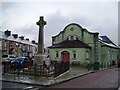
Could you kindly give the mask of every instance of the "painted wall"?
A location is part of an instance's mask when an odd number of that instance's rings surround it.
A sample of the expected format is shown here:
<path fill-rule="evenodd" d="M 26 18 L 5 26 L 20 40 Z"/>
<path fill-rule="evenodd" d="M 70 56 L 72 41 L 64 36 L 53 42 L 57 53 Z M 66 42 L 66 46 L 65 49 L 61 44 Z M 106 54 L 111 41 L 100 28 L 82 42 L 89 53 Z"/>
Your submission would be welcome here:
<path fill-rule="evenodd" d="M 116 65 L 117 63 L 118 56 L 117 58 L 118 54 L 118 49 L 116 48 L 109 47 L 105 45 L 102 44 L 101 49 L 101 63 L 103 67 L 104 68 L 108 67 L 112 65 L 112 61 L 115 61 Z"/>
<path fill-rule="evenodd" d="M 91 60 L 90 57 L 90 50 L 85 48 L 78 48 L 80 49 L 76 48 L 59 48 L 55 49 L 51 49 L 49 50 L 50 54 L 50 60 L 55 61 L 53 60 L 57 60 L 59 63 L 61 60 L 61 53 L 64 51 L 68 51 L 70 54 L 70 63 L 74 62 L 72 61 L 76 62 L 80 62 L 80 64 L 85 64 L 89 63 L 89 60 Z M 73 58 L 73 51 L 76 51 L 76 59 Z M 58 51 L 59 56 L 58 57 L 57 59 L 56 56 L 56 51 Z M 89 52 L 87 57 L 88 57 L 86 60 L 86 52 Z"/>
<path fill-rule="evenodd" d="M 95 46 L 95 39 L 97 38 L 98 40 L 98 35 L 97 33 L 97 37 L 95 37 L 96 33 L 92 33 L 87 31 L 87 30 L 82 28 L 81 26 L 75 24 L 71 24 L 67 26 L 66 26 L 64 30 L 57 35 L 54 39 L 54 42 L 57 43 L 58 43 L 67 39 L 70 40 L 71 40 L 71 36 L 74 36 L 74 39 L 76 39 L 76 37 L 81 41 L 82 41 L 92 47 L 91 52 L 91 56 L 92 64 L 95 60 L 95 49 L 96 51 Z"/>
<path fill-rule="evenodd" d="M 98 35 L 100 34 L 98 33 L 94 33 L 90 32 L 87 30 L 83 28 L 77 24 L 70 24 L 64 28 L 64 30 L 54 37 L 53 36 L 53 40 L 52 42 L 54 41 L 56 44 L 63 41 L 69 39 L 67 40 L 71 40 L 71 36 L 74 36 L 75 39 L 76 37 L 81 41 L 85 43 L 91 47 L 91 50 L 87 50 L 91 53 L 89 53 L 90 57 L 90 63 L 94 64 L 94 62 L 100 62 L 101 67 L 107 67 L 111 65 L 112 61 L 113 60 L 117 60 L 118 53 L 118 49 L 110 47 L 109 47 L 106 45 L 105 44 L 103 48 L 103 43 L 99 41 Z M 51 60 L 56 60 L 60 61 L 61 60 L 61 56 L 60 56 L 62 51 L 69 51 L 70 55 L 70 62 L 75 61 L 75 60 L 72 59 L 72 52 L 75 50 L 77 53 L 77 59 L 76 61 L 80 61 L 82 63 L 87 63 L 88 61 L 87 62 L 85 57 L 86 53 L 86 49 L 84 48 L 69 48 L 65 49 L 61 48 L 56 48 L 58 49 L 50 49 L 50 56 Z M 59 51 L 59 57 L 57 58 L 55 58 L 55 54 L 56 50 Z"/>
<path fill-rule="evenodd" d="M 63 35 L 64 39 L 65 41 L 67 37 L 70 36 L 79 36 L 79 39 L 82 40 L 81 33 L 81 29 L 83 28 L 77 27 L 79 26 L 72 24 L 74 25 L 71 25 L 66 28 L 65 27 L 64 33 L 64 37 Z"/>

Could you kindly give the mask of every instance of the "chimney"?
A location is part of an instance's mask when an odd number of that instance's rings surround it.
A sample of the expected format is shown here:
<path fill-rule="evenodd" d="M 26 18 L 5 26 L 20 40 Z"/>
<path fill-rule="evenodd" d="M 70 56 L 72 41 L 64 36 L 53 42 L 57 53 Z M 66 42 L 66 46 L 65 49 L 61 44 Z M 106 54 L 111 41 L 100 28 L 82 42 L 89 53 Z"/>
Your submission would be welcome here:
<path fill-rule="evenodd" d="M 22 40 L 24 40 L 24 36 L 22 36 L 18 37 Z"/>
<path fill-rule="evenodd" d="M 11 31 L 6 30 L 5 32 L 4 32 L 7 37 L 11 35 Z"/>
<path fill-rule="evenodd" d="M 12 34 L 15 39 L 18 38 L 18 34 Z"/>
<path fill-rule="evenodd" d="M 36 41 L 32 40 L 32 44 L 35 44 L 35 42 Z"/>
<path fill-rule="evenodd" d="M 27 38 L 26 39 L 29 43 L 29 39 Z"/>

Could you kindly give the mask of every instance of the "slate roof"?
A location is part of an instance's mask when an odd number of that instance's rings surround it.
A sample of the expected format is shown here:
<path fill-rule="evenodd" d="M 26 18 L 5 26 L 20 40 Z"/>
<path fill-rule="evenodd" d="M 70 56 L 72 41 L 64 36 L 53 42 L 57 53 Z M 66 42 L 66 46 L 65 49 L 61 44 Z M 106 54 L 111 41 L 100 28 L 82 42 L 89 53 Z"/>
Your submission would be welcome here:
<path fill-rule="evenodd" d="M 78 40 L 67 40 L 62 42 L 61 42 L 57 44 L 54 44 L 51 46 L 47 48 L 91 48 L 91 47 L 84 43 Z"/>
<path fill-rule="evenodd" d="M 112 44 L 116 46 L 107 36 L 100 36 L 102 41 L 108 43 L 108 44 Z"/>
<path fill-rule="evenodd" d="M 103 43 L 107 45 L 108 46 L 112 47 L 116 47 L 117 49 L 117 45 L 116 45 L 106 36 L 100 36 L 100 38 L 99 38 L 102 42 Z"/>
<path fill-rule="evenodd" d="M 100 36 L 102 39 L 102 41 L 107 43 L 115 45 L 107 36 Z"/>
<path fill-rule="evenodd" d="M 18 37 L 19 38 L 14 38 L 13 35 L 11 35 L 7 37 L 5 33 L 1 31 L 0 32 L 0 39 L 8 40 L 18 42 L 16 43 L 21 43 L 34 46 L 38 46 L 34 44 L 26 40 L 27 39 L 22 40 Z"/>

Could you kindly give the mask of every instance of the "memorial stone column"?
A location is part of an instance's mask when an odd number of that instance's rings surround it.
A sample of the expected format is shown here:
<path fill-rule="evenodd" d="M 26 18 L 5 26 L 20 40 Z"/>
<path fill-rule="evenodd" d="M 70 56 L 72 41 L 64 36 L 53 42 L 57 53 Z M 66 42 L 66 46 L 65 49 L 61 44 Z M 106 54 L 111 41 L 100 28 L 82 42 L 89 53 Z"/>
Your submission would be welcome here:
<path fill-rule="evenodd" d="M 39 30 L 38 41 L 38 51 L 36 55 L 35 56 L 34 64 L 41 65 L 43 65 L 43 61 L 46 57 L 45 53 L 44 52 L 44 26 L 46 25 L 46 21 L 44 21 L 44 17 L 42 16 L 40 16 L 40 20 L 37 22 L 35 23 L 39 26 Z"/>

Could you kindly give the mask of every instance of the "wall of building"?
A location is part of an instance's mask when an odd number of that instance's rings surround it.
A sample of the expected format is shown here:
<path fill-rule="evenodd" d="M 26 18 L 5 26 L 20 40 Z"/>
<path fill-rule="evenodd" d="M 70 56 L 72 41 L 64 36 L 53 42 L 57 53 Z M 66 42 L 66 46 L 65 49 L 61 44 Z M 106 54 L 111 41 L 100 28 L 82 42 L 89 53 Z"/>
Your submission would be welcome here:
<path fill-rule="evenodd" d="M 76 37 L 81 41 L 85 43 L 89 46 L 91 47 L 90 51 L 90 63 L 94 64 L 95 62 L 99 62 L 101 68 L 104 67 L 102 68 L 109 67 L 114 59 L 115 63 L 118 58 L 118 48 L 110 47 L 108 46 L 110 45 L 103 45 L 103 43 L 99 41 L 99 37 L 98 39 L 99 33 L 94 33 L 87 31 L 89 30 L 84 29 L 80 26 L 77 24 L 70 24 L 64 28 L 64 30 L 54 37 L 53 38 L 53 39 L 52 43 L 54 40 L 55 44 L 57 44 L 65 40 L 71 40 L 71 36 L 75 36 Z M 59 58 L 55 58 L 55 53 L 57 49 L 59 53 L 60 56 L 62 51 L 62 50 L 64 51 L 65 50 L 70 52 L 70 60 L 71 62 L 75 60 L 72 60 L 72 51 L 75 50 L 76 50 L 78 55 L 77 56 L 77 60 L 75 61 L 80 61 L 81 63 L 85 63 L 89 62 L 89 61 L 87 61 L 85 57 L 86 53 L 86 49 L 84 48 L 75 48 L 77 49 L 71 48 L 64 49 L 62 48 L 50 48 L 50 59 L 53 60 L 59 60 L 59 61 L 61 60 L 61 56 L 57 57 Z"/>
<path fill-rule="evenodd" d="M 52 48 L 49 51 L 50 52 L 50 59 L 51 61 L 55 61 L 55 60 L 59 62 L 63 61 L 61 60 L 61 54 L 63 51 L 68 51 L 70 55 L 70 63 L 72 63 L 72 62 L 79 62 L 80 64 L 83 65 L 83 64 L 88 64 L 91 61 L 91 58 L 90 58 L 90 50 L 85 48 L 79 48 L 79 49 L 78 48 L 57 48 L 57 49 L 53 49 Z M 76 51 L 76 59 L 73 58 L 73 51 Z M 58 57 L 56 57 L 56 52 L 58 52 Z M 88 55 L 85 53 L 88 52 Z M 87 55 L 87 56 L 86 56 Z M 86 58 L 87 57 L 87 58 Z"/>
<path fill-rule="evenodd" d="M 83 28 L 77 27 L 79 26 L 72 24 L 74 25 L 71 25 L 64 29 L 64 39 L 65 41 L 67 37 L 70 36 L 79 36 L 80 40 L 82 40 L 81 33 L 81 29 Z"/>
<path fill-rule="evenodd" d="M 102 45 L 101 48 L 101 63 L 103 68 L 105 68 L 111 66 L 113 61 L 115 61 L 116 65 L 117 63 L 118 56 L 117 58 L 118 54 L 118 50 L 120 49 L 117 48 L 109 47 L 105 45 Z"/>
<path fill-rule="evenodd" d="M 35 55 L 37 51 L 37 45 L 32 43 L 33 42 L 29 42 L 29 40 L 25 39 L 24 40 L 24 36 L 22 40 L 20 37 L 14 38 L 12 34 L 11 36 L 11 32 L 9 31 L 7 29 L 6 33 L 7 32 L 10 32 L 9 35 L 9 36 L 4 33 L 6 32 L 4 32 L 2 32 L 2 37 L 0 38 L 1 40 L 2 46 L 1 50 L 2 48 L 2 54 L 13 54 L 17 56 L 30 56 L 31 57 Z"/>

